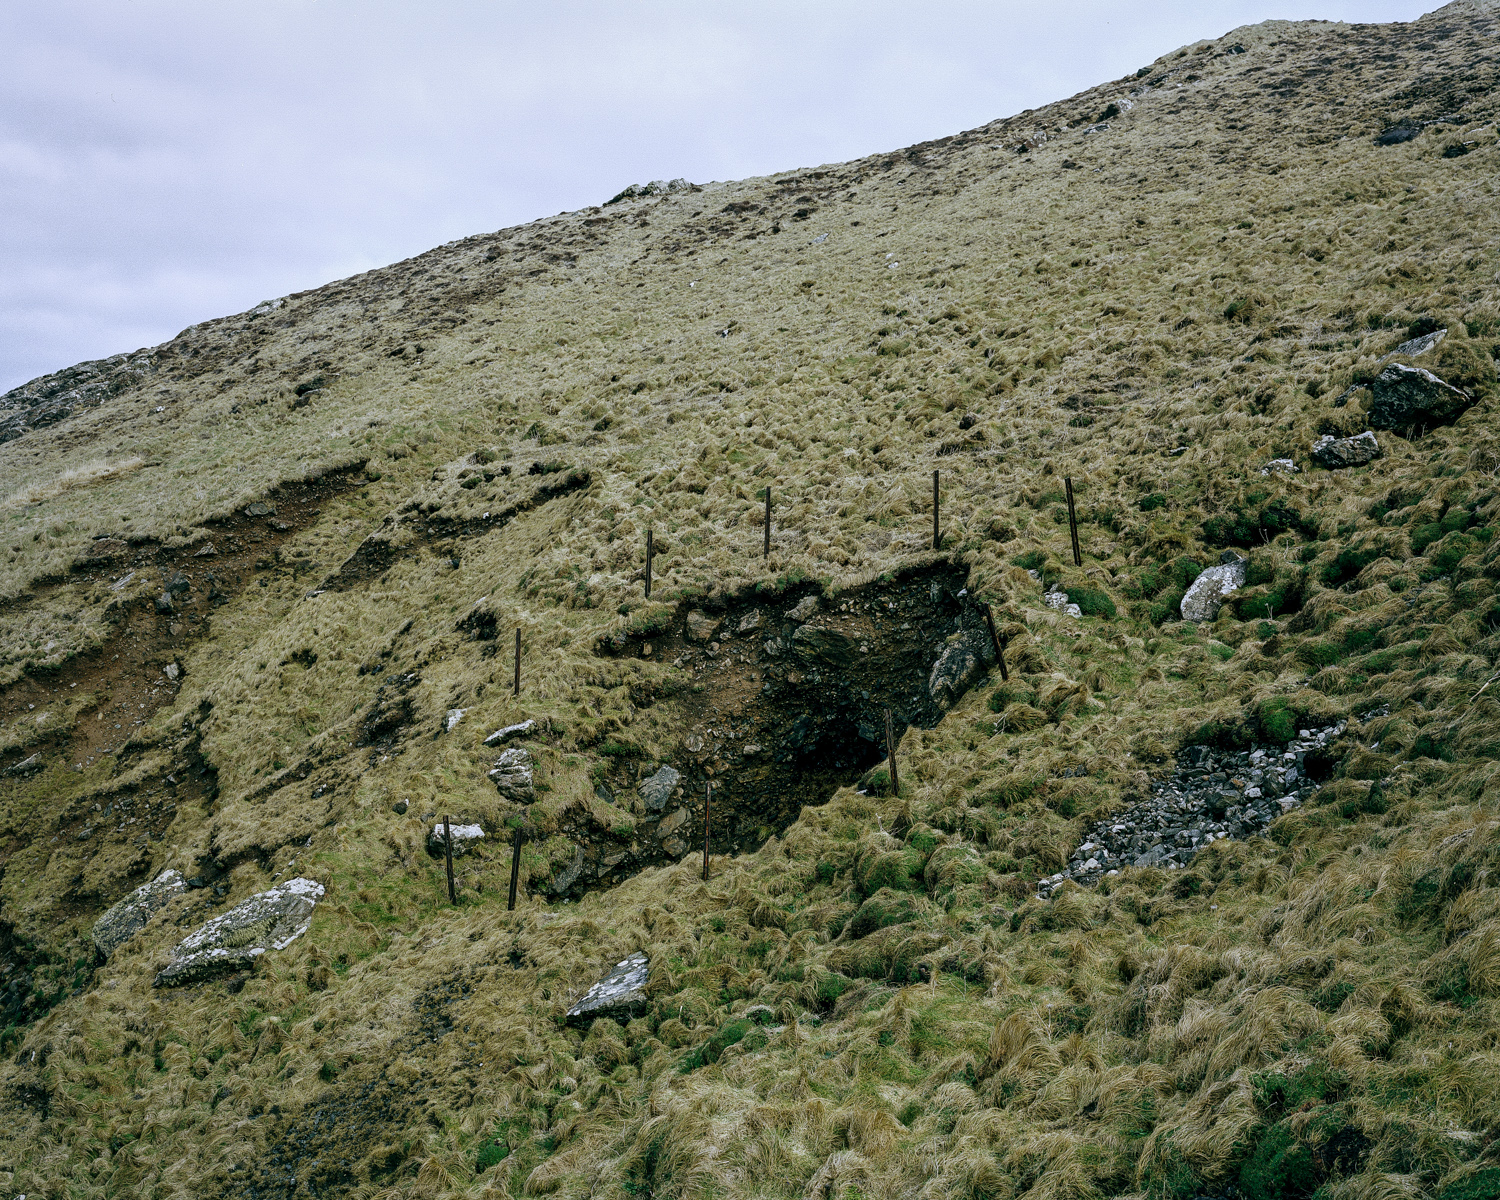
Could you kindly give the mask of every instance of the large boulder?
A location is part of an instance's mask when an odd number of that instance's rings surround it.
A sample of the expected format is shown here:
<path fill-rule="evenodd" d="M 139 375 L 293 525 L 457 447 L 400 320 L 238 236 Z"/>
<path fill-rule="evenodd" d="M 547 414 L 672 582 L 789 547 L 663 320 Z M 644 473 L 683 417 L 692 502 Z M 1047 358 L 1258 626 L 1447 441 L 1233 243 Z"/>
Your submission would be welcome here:
<path fill-rule="evenodd" d="M 154 977 L 153 987 L 185 986 L 223 974 L 253 967 L 258 958 L 270 950 L 281 950 L 307 930 L 317 900 L 323 896 L 325 889 L 317 881 L 299 877 L 248 899 L 210 921 L 181 941 L 172 951 L 168 965 Z"/>
<path fill-rule="evenodd" d="M 455 858 L 460 857 L 477 847 L 487 835 L 479 824 L 469 824 L 457 825 L 450 822 L 449 829 L 452 842 L 452 853 Z M 444 831 L 442 823 L 436 823 L 428 836 L 427 845 L 430 852 L 440 855 L 444 853 Z"/>
<path fill-rule="evenodd" d="M 105 912 L 93 925 L 92 938 L 96 951 L 101 958 L 108 959 L 118 947 L 135 935 L 153 915 L 188 889 L 179 871 L 169 869 L 164 871 L 153 880 L 140 886 Z"/>
<path fill-rule="evenodd" d="M 532 755 L 525 748 L 513 747 L 503 751 L 487 774 L 503 798 L 519 804 L 530 804 L 535 798 Z"/>
<path fill-rule="evenodd" d="M 651 812 L 658 812 L 662 810 L 681 782 L 681 773 L 669 766 L 663 765 L 658 771 L 641 783 L 638 789 L 647 810 Z"/>
<path fill-rule="evenodd" d="M 1329 469 L 1336 469 L 1364 465 L 1380 455 L 1380 449 L 1373 432 L 1368 430 L 1356 436 L 1349 438 L 1339 438 L 1325 434 L 1314 443 L 1311 449 L 1311 457 L 1319 464 Z"/>
<path fill-rule="evenodd" d="M 1375 428 L 1401 431 L 1414 427 L 1421 429 L 1452 423 L 1474 403 L 1474 398 L 1425 369 L 1393 362 L 1376 377 L 1372 387 L 1374 401 L 1369 414 L 1370 423 Z"/>
<path fill-rule="evenodd" d="M 599 1017 L 609 1017 L 623 1022 L 644 1014 L 650 1005 L 645 993 L 649 970 L 649 957 L 639 950 L 620 962 L 566 1012 L 567 1023 L 577 1026 L 586 1026 Z"/>
<path fill-rule="evenodd" d="M 986 638 L 966 634 L 953 644 L 946 647 L 931 669 L 928 682 L 929 695 L 939 709 L 945 712 L 964 695 L 994 659 L 993 647 Z"/>
<path fill-rule="evenodd" d="M 1180 609 L 1182 618 L 1187 621 L 1202 622 L 1214 620 L 1228 596 L 1244 585 L 1246 574 L 1246 562 L 1230 552 L 1225 552 L 1229 560 L 1204 570 L 1190 586 L 1181 603 Z"/>

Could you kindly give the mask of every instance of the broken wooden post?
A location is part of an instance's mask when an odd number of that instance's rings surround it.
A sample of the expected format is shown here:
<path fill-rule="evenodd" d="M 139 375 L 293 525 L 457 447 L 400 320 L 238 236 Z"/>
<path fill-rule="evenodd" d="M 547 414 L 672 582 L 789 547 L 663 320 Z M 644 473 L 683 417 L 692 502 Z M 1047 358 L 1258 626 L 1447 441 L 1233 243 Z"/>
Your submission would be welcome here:
<path fill-rule="evenodd" d="M 766 499 L 764 530 L 764 538 L 763 557 L 768 559 L 771 541 L 772 507 L 771 489 L 768 483 L 766 490 Z"/>
<path fill-rule="evenodd" d="M 453 870 L 451 832 L 449 815 L 445 813 L 443 822 L 447 885 L 450 900 L 450 904 L 456 905 L 456 893 Z"/>
<path fill-rule="evenodd" d="M 703 858 L 702 875 L 704 882 L 709 880 L 709 859 L 710 849 L 709 845 L 712 789 L 712 781 L 705 781 L 705 824 L 703 848 Z"/>
<path fill-rule="evenodd" d="M 939 470 L 933 469 L 933 501 L 932 505 L 933 523 L 933 551 L 940 550 L 940 508 L 939 485 Z"/>
<path fill-rule="evenodd" d="M 515 633 L 514 685 L 512 695 L 519 696 L 521 677 L 521 629 L 517 627 Z"/>
<path fill-rule="evenodd" d="M 644 592 L 645 598 L 649 599 L 651 594 L 653 547 L 653 531 L 648 528 L 646 540 L 646 553 L 645 586 Z"/>
<path fill-rule="evenodd" d="M 1008 672 L 1004 657 L 1004 649 L 998 636 L 990 605 L 985 604 L 985 613 L 987 624 L 993 643 L 1003 682 L 1008 680 Z"/>
<path fill-rule="evenodd" d="M 514 830 L 513 843 L 513 856 L 509 888 L 508 911 L 513 911 L 516 903 L 518 880 L 522 843 L 522 833 L 518 827 Z"/>
<path fill-rule="evenodd" d="M 1081 567 L 1081 554 L 1077 530 L 1074 496 L 1071 478 L 1065 476 L 1065 483 L 1072 553 L 1075 566 Z"/>
<path fill-rule="evenodd" d="M 885 711 L 885 718 L 891 791 L 893 796 L 899 796 L 899 784 L 896 755 L 896 745 L 894 736 L 891 710 L 887 707 Z"/>

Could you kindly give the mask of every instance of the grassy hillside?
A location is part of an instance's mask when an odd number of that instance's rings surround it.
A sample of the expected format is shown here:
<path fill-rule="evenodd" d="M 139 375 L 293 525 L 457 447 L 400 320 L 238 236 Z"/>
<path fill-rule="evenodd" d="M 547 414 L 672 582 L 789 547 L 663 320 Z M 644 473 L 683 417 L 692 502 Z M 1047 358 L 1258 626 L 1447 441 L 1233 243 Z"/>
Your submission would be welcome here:
<path fill-rule="evenodd" d="M 1129 77 L 964 134 L 864 160 L 636 197 L 448 244 L 412 260 L 194 327 L 167 344 L 37 381 L 0 398 L 0 1106 L 0 1185 L 30 1196 L 591 1196 L 1274 1197 L 1500 1197 L 1500 893 L 1494 889 L 1500 732 L 1500 454 L 1495 361 L 1500 354 L 1500 6 L 1463 0 L 1406 26 L 1271 22 L 1173 51 Z M 1189 745 L 1269 748 L 1342 721 L 1313 798 L 1253 838 L 1216 840 L 1181 871 L 1142 866 L 1036 898 L 1095 822 L 1144 801 Z M 206 919 L 294 874 L 327 886 L 307 935 L 228 981 L 154 990 L 169 948 Z M 1392 360 L 1428 369 L 1475 401 L 1452 425 L 1377 430 L 1380 458 L 1328 471 L 1309 456 L 1315 439 L 1369 428 L 1375 376 Z M 975 600 L 993 606 L 1011 676 L 992 670 L 943 713 L 906 699 Z M 647 1015 L 574 1029 L 563 1013 L 602 972 L 638 948 L 652 957 Z M 88 937 L 101 912 L 167 867 L 194 885 L 100 966 Z M 486 733 L 533 718 L 534 802 L 511 803 L 490 783 Z M 1246 584 L 1210 623 L 1179 621 L 1181 595 L 1228 548 L 1248 559 Z M 444 814 L 485 825 L 489 847 L 459 860 L 456 908 L 424 835 Z M 644 806 L 638 784 L 666 764 L 683 774 L 670 815 Z M 896 708 L 900 794 L 876 765 L 881 706 Z M 823 650 L 769 647 L 812 597 Z M 699 878 L 702 785 L 716 783 L 712 877 Z M 525 831 L 520 904 L 507 914 L 508 830 Z M 1083 565 L 1072 562 L 1063 479 L 1076 491 Z M 941 545 L 932 546 L 932 470 L 942 471 Z M 1407 339 L 1441 328 L 1434 350 L 1388 358 Z M 796 742 L 838 700 L 852 716 Z M 522 630 L 522 689 L 512 695 L 513 631 Z M 765 488 L 775 505 L 770 554 L 762 557 Z M 1081 617 L 1048 606 L 1043 590 L 1066 590 Z M 644 598 L 646 531 L 654 538 L 652 597 Z"/>

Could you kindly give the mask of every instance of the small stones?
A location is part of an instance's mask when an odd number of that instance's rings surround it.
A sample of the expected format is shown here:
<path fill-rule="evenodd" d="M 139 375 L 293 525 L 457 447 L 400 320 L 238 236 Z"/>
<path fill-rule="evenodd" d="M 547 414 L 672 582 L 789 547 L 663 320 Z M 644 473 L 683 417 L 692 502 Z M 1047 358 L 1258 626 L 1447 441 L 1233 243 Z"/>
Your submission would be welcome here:
<path fill-rule="evenodd" d="M 1245 561 L 1233 555 L 1232 560 L 1206 569 L 1194 581 L 1184 596 L 1180 606 L 1182 618 L 1187 621 L 1202 622 L 1214 620 L 1228 596 L 1243 586 L 1246 575 Z"/>
<path fill-rule="evenodd" d="M 484 739 L 483 744 L 488 747 L 498 746 L 515 739 L 531 735 L 537 729 L 537 721 L 529 718 L 524 721 L 497 729 Z"/>
<path fill-rule="evenodd" d="M 592 986 L 566 1013 L 566 1021 L 573 1026 L 586 1026 L 599 1017 L 608 1017 L 625 1022 L 648 1011 L 649 1003 L 645 991 L 649 973 L 649 958 L 646 953 L 638 951 L 620 962 L 606 975 Z"/>
<path fill-rule="evenodd" d="M 169 964 L 153 980 L 154 987 L 183 986 L 222 974 L 252 968 L 257 958 L 270 950 L 281 950 L 307 930 L 316 901 L 324 895 L 324 887 L 316 881 L 300 877 L 248 899 L 199 928 L 172 951 Z"/>
<path fill-rule="evenodd" d="M 452 853 L 455 858 L 461 857 L 477 846 L 487 835 L 479 824 L 469 824 L 457 825 L 450 822 L 449 829 L 452 840 Z M 427 846 L 430 852 L 441 855 L 444 851 L 444 832 L 442 823 L 437 823 L 427 837 Z"/>
<path fill-rule="evenodd" d="M 527 804 L 535 800 L 532 755 L 521 747 L 512 747 L 503 751 L 488 774 L 501 796 L 515 803 Z"/>
<path fill-rule="evenodd" d="M 1356 436 L 1349 438 L 1336 438 L 1331 435 L 1323 435 L 1312 446 L 1311 455 L 1316 462 L 1330 470 L 1364 465 L 1380 455 L 1380 448 L 1373 432 L 1367 430 Z"/>
<path fill-rule="evenodd" d="M 105 912 L 94 924 L 92 932 L 93 945 L 100 957 L 107 960 L 119 946 L 125 943 L 148 922 L 153 915 L 173 899 L 187 890 L 183 878 L 178 871 L 169 869 L 164 871 L 153 880 L 140 886 Z"/>
<path fill-rule="evenodd" d="M 681 778 L 680 772 L 668 765 L 662 765 L 658 771 L 640 784 L 637 789 L 648 811 L 659 812 L 665 805 L 679 785 Z"/>

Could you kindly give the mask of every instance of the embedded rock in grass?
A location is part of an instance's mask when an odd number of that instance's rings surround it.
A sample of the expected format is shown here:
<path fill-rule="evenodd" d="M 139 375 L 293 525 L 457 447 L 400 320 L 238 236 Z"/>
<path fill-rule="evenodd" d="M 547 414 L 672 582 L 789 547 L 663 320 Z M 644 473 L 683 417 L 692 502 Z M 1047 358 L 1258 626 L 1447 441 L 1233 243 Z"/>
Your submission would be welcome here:
<path fill-rule="evenodd" d="M 270 950 L 282 950 L 307 929 L 317 900 L 323 896 L 326 889 L 315 881 L 300 877 L 248 899 L 197 929 L 174 948 L 168 965 L 154 977 L 153 986 L 164 987 L 190 985 L 218 975 L 252 967 L 258 957 Z"/>
<path fill-rule="evenodd" d="M 1374 402 L 1370 412 L 1370 424 L 1377 429 L 1405 430 L 1414 427 L 1424 429 L 1435 425 L 1450 424 L 1474 404 L 1474 398 L 1424 369 L 1393 362 L 1377 376 L 1372 386 Z"/>
<path fill-rule="evenodd" d="M 1260 473 L 1265 477 L 1276 473 L 1295 474 L 1301 472 L 1292 458 L 1282 458 L 1269 461 L 1262 466 Z"/>
<path fill-rule="evenodd" d="M 1066 592 L 1057 591 L 1044 593 L 1043 599 L 1047 606 L 1074 618 L 1081 618 L 1082 614 L 1080 605 L 1069 602 L 1069 598 Z"/>
<path fill-rule="evenodd" d="M 538 726 L 534 718 L 497 729 L 484 739 L 483 744 L 488 747 L 500 745 L 519 737 L 529 736 Z"/>
<path fill-rule="evenodd" d="M 180 872 L 170 869 L 162 872 L 156 879 L 141 886 L 107 910 L 94 924 L 91 939 L 100 958 L 108 959 L 119 946 L 128 940 L 148 922 L 153 915 L 173 899 L 187 890 Z"/>
<path fill-rule="evenodd" d="M 670 766 L 662 765 L 657 772 L 639 785 L 638 790 L 648 811 L 657 812 L 661 810 L 677 788 L 681 780 L 681 773 Z"/>
<path fill-rule="evenodd" d="M 445 717 L 445 732 L 451 732 L 462 720 L 467 710 L 460 708 L 449 709 Z"/>
<path fill-rule="evenodd" d="M 694 610 L 686 617 L 686 631 L 689 637 L 696 641 L 709 641 L 720 622 L 700 610 Z"/>
<path fill-rule="evenodd" d="M 120 539 L 108 537 L 95 539 L 79 560 L 84 563 L 90 564 L 122 557 L 128 553 L 130 548 L 128 543 Z"/>
<path fill-rule="evenodd" d="M 1203 570 L 1191 585 L 1181 601 L 1180 611 L 1184 620 L 1196 622 L 1212 621 L 1216 618 L 1227 597 L 1244 585 L 1246 574 L 1246 561 L 1226 552 L 1233 560 Z"/>
<path fill-rule="evenodd" d="M 1336 469 L 1364 465 L 1380 455 L 1380 450 L 1373 431 L 1367 430 L 1353 438 L 1336 438 L 1331 435 L 1323 435 L 1312 445 L 1311 454 L 1315 462 L 1329 469 Z"/>
<path fill-rule="evenodd" d="M 645 1013 L 650 1005 L 645 993 L 649 970 L 649 957 L 639 950 L 620 962 L 567 1011 L 566 1020 L 571 1025 L 586 1026 L 598 1017 L 609 1017 L 624 1023 Z"/>
<path fill-rule="evenodd" d="M 41 771 L 45 765 L 39 753 L 35 753 L 5 769 L 2 773 L 7 776 L 13 776 L 24 777 Z"/>
<path fill-rule="evenodd" d="M 945 712 L 970 689 L 973 684 L 995 660 L 993 645 L 989 639 L 979 636 L 975 630 L 965 630 L 956 642 L 946 648 L 933 666 L 928 679 L 928 691 L 935 705 Z"/>
<path fill-rule="evenodd" d="M 486 838 L 486 833 L 479 824 L 457 825 L 450 823 L 449 827 L 452 839 L 452 853 L 455 858 L 460 857 L 479 844 L 480 840 Z M 444 854 L 444 837 L 443 826 L 440 822 L 435 824 L 427 839 L 428 850 L 436 854 Z"/>
<path fill-rule="evenodd" d="M 563 895 L 572 887 L 581 873 L 585 864 L 585 857 L 583 848 L 575 843 L 573 856 L 568 866 L 559 871 L 549 883 L 546 890 L 552 895 Z"/>
<path fill-rule="evenodd" d="M 488 774 L 501 796 L 515 803 L 525 804 L 534 801 L 533 761 L 530 752 L 521 747 L 512 747 L 502 752 Z"/>
<path fill-rule="evenodd" d="M 1443 341 L 1447 334 L 1447 328 L 1435 330 L 1420 337 L 1411 339 L 1397 346 L 1391 355 L 1400 355 L 1408 357 L 1417 357 L 1434 348 Z"/>

